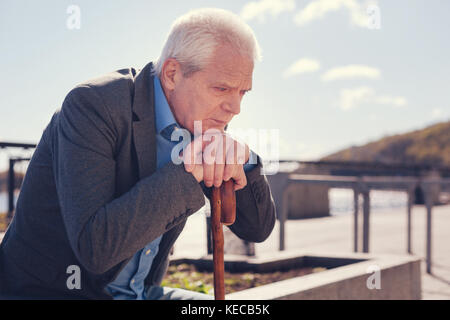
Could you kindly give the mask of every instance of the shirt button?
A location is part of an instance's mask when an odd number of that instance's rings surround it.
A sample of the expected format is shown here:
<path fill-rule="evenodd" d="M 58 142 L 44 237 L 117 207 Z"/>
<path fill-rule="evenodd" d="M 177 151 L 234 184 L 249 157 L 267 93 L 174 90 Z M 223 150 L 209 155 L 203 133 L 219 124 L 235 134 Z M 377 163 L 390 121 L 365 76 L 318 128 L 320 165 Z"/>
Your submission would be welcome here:
<path fill-rule="evenodd" d="M 151 250 L 152 249 L 148 249 L 145 253 L 145 255 L 146 255 L 150 254 Z"/>
<path fill-rule="evenodd" d="M 131 282 L 131 284 L 134 284 L 135 283 L 135 279 L 132 279 Z"/>

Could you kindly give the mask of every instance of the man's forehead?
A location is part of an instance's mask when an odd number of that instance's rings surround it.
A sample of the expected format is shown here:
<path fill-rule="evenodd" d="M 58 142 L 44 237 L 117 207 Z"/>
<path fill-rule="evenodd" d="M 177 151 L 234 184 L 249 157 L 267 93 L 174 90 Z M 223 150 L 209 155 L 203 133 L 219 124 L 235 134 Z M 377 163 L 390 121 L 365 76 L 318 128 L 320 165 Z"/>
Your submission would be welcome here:
<path fill-rule="evenodd" d="M 251 85 L 252 81 L 252 72 L 247 73 L 241 72 L 243 71 L 238 69 L 232 70 L 227 70 L 225 71 L 218 68 L 215 69 L 205 70 L 207 77 L 210 82 L 227 84 L 228 86 L 235 87 L 245 84 Z"/>
<path fill-rule="evenodd" d="M 246 86 L 251 86 L 252 80 L 253 69 L 253 65 L 244 65 L 243 63 L 227 64 L 218 62 L 220 63 L 211 64 L 203 70 L 209 82 L 220 83 L 226 84 L 231 87 Z"/>
<path fill-rule="evenodd" d="M 229 46 L 224 45 L 216 48 L 216 49 L 210 58 L 210 60 L 205 69 L 208 69 L 209 73 L 217 73 L 224 77 L 247 78 L 251 78 L 253 70 L 253 60 L 249 56 L 243 55 L 238 52 L 233 48 Z"/>

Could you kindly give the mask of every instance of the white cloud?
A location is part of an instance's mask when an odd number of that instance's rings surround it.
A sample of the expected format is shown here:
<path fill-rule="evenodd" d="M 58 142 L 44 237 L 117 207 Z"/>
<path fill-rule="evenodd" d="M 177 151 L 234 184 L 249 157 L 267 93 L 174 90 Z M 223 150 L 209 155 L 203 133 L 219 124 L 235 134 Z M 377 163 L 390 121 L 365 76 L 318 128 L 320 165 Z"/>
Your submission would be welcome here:
<path fill-rule="evenodd" d="M 323 156 L 327 151 L 323 145 L 315 144 L 308 144 L 300 141 L 295 137 L 289 137 L 289 140 L 286 139 L 280 136 L 279 144 L 280 150 L 280 159 L 301 160 L 307 161 L 310 160 L 316 160 Z"/>
<path fill-rule="evenodd" d="M 369 87 L 364 86 L 351 89 L 345 89 L 341 90 L 339 104 L 340 108 L 344 110 L 348 110 L 357 107 L 360 103 L 369 102 L 370 98 L 374 96 L 374 90 Z"/>
<path fill-rule="evenodd" d="M 281 13 L 287 11 L 293 11 L 295 8 L 295 0 L 261 0 L 259 1 L 253 1 L 246 4 L 242 9 L 240 15 L 244 20 L 248 21 L 254 19 L 258 19 L 259 22 L 264 22 L 265 20 L 266 14 L 270 14 L 274 17 L 278 16 Z"/>
<path fill-rule="evenodd" d="M 320 69 L 320 64 L 318 60 L 307 58 L 301 58 L 294 63 L 284 71 L 283 76 L 284 77 L 289 77 L 298 74 L 313 72 L 314 72 Z"/>
<path fill-rule="evenodd" d="M 336 67 L 329 70 L 321 76 L 322 81 L 330 81 L 342 79 L 359 78 L 363 78 L 376 79 L 380 77 L 381 72 L 376 68 L 363 65 L 348 65 L 346 66 Z"/>
<path fill-rule="evenodd" d="M 443 114 L 443 110 L 440 108 L 433 108 L 431 114 L 431 116 L 433 119 L 441 117 Z"/>
<path fill-rule="evenodd" d="M 406 98 L 400 96 L 396 97 L 388 96 L 383 95 L 376 98 L 376 102 L 380 104 L 388 105 L 392 105 L 397 107 L 401 107 L 406 106 L 407 102 Z"/>
<path fill-rule="evenodd" d="M 341 90 L 338 105 L 342 110 L 349 110 L 357 107 L 365 103 L 388 105 L 396 107 L 403 107 L 407 105 L 407 101 L 405 97 L 399 96 L 377 95 L 374 89 L 370 87 L 364 86 L 349 89 L 345 89 Z"/>
<path fill-rule="evenodd" d="M 323 18 L 328 13 L 333 11 L 337 11 L 343 8 L 349 11 L 351 24 L 361 27 L 368 27 L 368 16 L 366 12 L 366 6 L 361 5 L 358 1 L 354 0 L 316 0 L 311 2 L 294 16 L 294 21 L 297 25 L 302 26 L 307 24 L 315 20 Z"/>
<path fill-rule="evenodd" d="M 450 109 L 437 108 L 433 108 L 430 114 L 432 119 L 434 120 L 438 119 L 443 121 L 448 118 L 449 118 L 450 114 Z"/>

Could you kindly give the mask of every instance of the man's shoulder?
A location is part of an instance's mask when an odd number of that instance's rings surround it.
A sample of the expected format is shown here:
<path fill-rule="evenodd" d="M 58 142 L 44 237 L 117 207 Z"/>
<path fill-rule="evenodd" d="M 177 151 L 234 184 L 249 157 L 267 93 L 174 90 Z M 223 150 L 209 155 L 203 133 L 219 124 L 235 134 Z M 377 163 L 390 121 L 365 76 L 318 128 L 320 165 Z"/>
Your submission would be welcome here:
<path fill-rule="evenodd" d="M 132 68 L 125 68 L 108 73 L 85 81 L 75 86 L 67 95 L 65 100 L 74 101 L 78 101 L 82 103 L 87 103 L 95 108 L 106 108 L 111 117 L 127 115 L 131 114 L 131 110 L 132 106 L 135 87 L 135 78 L 139 71 L 138 69 Z"/>
<path fill-rule="evenodd" d="M 98 94 L 103 96 L 112 94 L 116 95 L 120 94 L 125 95 L 127 94 L 130 95 L 133 93 L 134 85 L 134 81 L 135 77 L 139 70 L 132 68 L 125 68 L 108 73 L 85 81 L 79 84 L 74 88 L 75 90 L 80 87 L 90 88 L 94 90 Z"/>
<path fill-rule="evenodd" d="M 131 67 L 129 68 L 125 68 L 114 71 L 104 74 L 100 76 L 94 77 L 83 82 L 79 85 L 101 86 L 110 85 L 119 82 L 129 81 L 133 81 L 135 76 L 139 70 L 135 68 Z"/>

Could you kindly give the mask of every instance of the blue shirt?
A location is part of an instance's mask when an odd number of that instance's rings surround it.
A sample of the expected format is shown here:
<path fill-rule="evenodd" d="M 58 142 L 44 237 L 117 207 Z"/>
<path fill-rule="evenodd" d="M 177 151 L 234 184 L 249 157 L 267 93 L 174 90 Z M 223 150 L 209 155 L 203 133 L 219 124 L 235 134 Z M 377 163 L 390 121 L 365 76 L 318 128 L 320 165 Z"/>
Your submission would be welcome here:
<path fill-rule="evenodd" d="M 107 285 L 106 290 L 112 295 L 114 299 L 124 299 L 141 300 L 145 299 L 144 281 L 148 274 L 151 268 L 153 260 L 157 254 L 162 236 L 161 235 L 136 253 L 121 271 L 114 281 Z M 155 75 L 154 80 L 155 109 L 157 152 L 157 168 L 162 167 L 171 160 L 171 154 L 172 148 L 180 141 L 170 141 L 170 138 L 162 136 L 162 131 L 170 126 L 174 126 L 181 128 L 174 118 L 161 86 L 159 78 Z M 245 163 L 244 166 L 245 171 L 251 170 L 256 164 Z M 251 156 L 256 158 L 256 154 L 252 152 Z"/>

